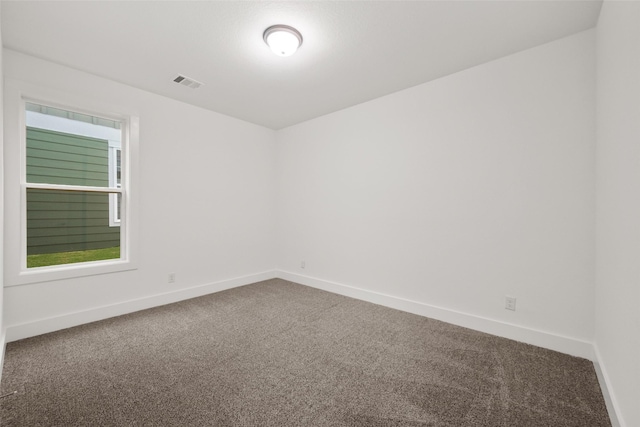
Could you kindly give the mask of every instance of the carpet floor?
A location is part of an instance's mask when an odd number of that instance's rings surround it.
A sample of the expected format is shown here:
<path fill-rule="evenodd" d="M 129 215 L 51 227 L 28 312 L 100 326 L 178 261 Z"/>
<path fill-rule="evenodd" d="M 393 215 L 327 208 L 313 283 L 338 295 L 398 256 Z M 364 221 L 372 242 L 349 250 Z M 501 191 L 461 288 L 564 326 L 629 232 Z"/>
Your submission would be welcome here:
<path fill-rule="evenodd" d="M 4 426 L 447 426 L 565 426 L 588 427 L 611 426 L 593 366 L 590 361 L 284 281 L 275 279 L 18 341 L 7 344 L 0 394 L 18 392 L 0 399 L 0 424 Z"/>

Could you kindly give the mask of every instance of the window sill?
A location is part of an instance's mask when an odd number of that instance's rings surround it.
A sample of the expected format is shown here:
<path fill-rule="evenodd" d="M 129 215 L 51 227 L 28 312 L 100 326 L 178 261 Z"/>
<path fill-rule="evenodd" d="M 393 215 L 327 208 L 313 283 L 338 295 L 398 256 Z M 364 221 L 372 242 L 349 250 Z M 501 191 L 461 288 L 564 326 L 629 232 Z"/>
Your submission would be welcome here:
<path fill-rule="evenodd" d="M 133 270 L 137 269 L 137 264 L 133 262 L 125 260 L 107 260 L 103 261 L 99 261 L 43 267 L 36 267 L 20 272 L 13 283 L 5 283 L 6 287 L 68 279 L 90 276 L 113 273 Z"/>

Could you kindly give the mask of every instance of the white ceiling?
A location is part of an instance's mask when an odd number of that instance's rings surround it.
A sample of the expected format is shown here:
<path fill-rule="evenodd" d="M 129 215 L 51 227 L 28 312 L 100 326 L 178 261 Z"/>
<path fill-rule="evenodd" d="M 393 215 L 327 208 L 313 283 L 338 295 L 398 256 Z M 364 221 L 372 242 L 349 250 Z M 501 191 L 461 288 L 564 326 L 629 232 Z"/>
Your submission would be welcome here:
<path fill-rule="evenodd" d="M 267 1 L 173 2 L 164 1 L 132 2 L 99 1 L 95 2 L 2 2 L 2 39 L 6 47 L 109 78 L 120 82 L 274 129 L 279 129 L 447 75 L 519 51 L 595 27 L 602 1 L 560 1 L 548 0 L 526 1 L 450 1 L 320 1 L 276 2 Z M 273 23 L 295 26 L 304 36 L 303 45 L 295 55 L 285 58 L 274 55 L 262 41 L 262 32 Z M 200 89 L 190 89 L 172 81 L 179 73 L 206 83 Z"/>

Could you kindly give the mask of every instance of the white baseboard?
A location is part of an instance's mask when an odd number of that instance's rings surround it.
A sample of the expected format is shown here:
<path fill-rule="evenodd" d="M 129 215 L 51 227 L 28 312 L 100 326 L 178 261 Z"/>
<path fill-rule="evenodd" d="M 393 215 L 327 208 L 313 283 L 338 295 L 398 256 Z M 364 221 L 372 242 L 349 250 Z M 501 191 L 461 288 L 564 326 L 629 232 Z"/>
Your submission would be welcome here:
<path fill-rule="evenodd" d="M 592 343 L 552 333 L 528 328 L 440 307 L 359 288 L 280 270 L 276 277 L 334 293 L 358 299 L 461 326 L 471 329 L 553 350 L 567 354 L 593 360 L 593 347 Z"/>
<path fill-rule="evenodd" d="M 594 366 L 603 395 L 612 426 L 613 427 L 627 427 L 623 419 L 614 393 L 610 383 L 610 378 L 604 365 L 603 366 L 601 355 L 597 343 L 594 346 L 594 361 L 593 359 Z"/>
<path fill-rule="evenodd" d="M 192 287 L 175 291 L 98 307 L 16 325 L 6 326 L 6 342 L 10 342 L 63 329 L 158 306 L 164 305 L 225 290 L 265 280 L 276 278 L 276 271 L 267 271 L 259 273 L 240 277 Z"/>
<path fill-rule="evenodd" d="M 4 330 L 0 330 L 0 384 L 1 384 L 3 368 L 4 364 L 4 358 L 6 347 L 6 333 Z"/>

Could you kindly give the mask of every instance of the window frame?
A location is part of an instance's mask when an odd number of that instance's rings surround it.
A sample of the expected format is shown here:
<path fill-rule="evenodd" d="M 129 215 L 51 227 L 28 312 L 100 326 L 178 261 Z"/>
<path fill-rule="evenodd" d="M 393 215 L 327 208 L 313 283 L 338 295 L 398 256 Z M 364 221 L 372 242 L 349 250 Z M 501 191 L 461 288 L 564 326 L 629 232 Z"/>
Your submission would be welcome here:
<path fill-rule="evenodd" d="M 7 251 L 5 253 L 5 270 L 7 274 L 6 286 L 12 286 L 132 270 L 137 268 L 136 256 L 137 252 L 137 198 L 134 186 L 136 182 L 139 124 L 139 117 L 127 109 L 90 99 L 81 95 L 74 95 L 53 90 L 41 88 L 10 79 L 5 82 L 5 143 L 5 164 L 6 176 L 5 187 L 7 233 L 5 233 Z M 28 102 L 119 121 L 122 123 L 121 158 L 122 179 L 120 188 L 75 186 L 50 184 L 26 183 L 26 109 L 24 105 Z M 120 230 L 120 258 L 116 259 L 57 265 L 53 266 L 27 268 L 27 245 L 26 198 L 27 188 L 59 189 L 64 190 L 69 189 L 113 193 L 122 195 Z"/>

